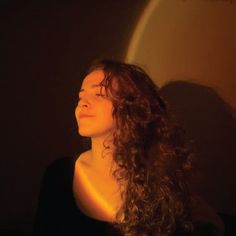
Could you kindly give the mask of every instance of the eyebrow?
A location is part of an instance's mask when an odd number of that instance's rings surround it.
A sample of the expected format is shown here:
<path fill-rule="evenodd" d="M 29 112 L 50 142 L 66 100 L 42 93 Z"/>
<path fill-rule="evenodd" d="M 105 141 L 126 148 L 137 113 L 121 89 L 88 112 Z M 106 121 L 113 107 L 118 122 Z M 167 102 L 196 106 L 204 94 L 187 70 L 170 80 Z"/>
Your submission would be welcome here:
<path fill-rule="evenodd" d="M 104 87 L 104 85 L 99 84 L 95 84 L 90 86 L 92 88 L 100 87 Z M 84 89 L 80 89 L 79 92 L 80 94 L 80 92 L 84 92 L 86 90 Z"/>

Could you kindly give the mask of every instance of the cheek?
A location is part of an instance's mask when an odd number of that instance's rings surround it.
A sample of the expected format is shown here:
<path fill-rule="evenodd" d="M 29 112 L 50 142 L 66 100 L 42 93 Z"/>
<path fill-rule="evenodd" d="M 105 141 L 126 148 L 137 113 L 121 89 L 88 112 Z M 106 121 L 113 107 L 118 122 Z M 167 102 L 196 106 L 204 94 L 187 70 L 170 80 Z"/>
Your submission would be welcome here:
<path fill-rule="evenodd" d="M 101 114 L 103 114 L 103 118 L 105 122 L 106 121 L 110 123 L 113 122 L 114 118 L 113 120 L 112 111 L 113 113 L 113 108 L 112 104 L 107 104 L 107 106 L 104 106 L 102 110 L 101 108 Z"/>
<path fill-rule="evenodd" d="M 80 110 L 78 104 L 75 109 L 75 116 L 78 123 L 78 119 Z"/>

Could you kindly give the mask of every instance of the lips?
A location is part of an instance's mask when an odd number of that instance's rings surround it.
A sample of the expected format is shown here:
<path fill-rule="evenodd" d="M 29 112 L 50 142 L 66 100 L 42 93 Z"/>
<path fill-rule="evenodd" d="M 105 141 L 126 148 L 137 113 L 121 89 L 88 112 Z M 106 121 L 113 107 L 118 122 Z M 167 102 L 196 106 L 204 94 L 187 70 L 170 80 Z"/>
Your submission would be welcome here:
<path fill-rule="evenodd" d="M 89 118 L 96 117 L 94 115 L 86 114 L 80 114 L 79 116 L 80 120 L 82 118 Z"/>

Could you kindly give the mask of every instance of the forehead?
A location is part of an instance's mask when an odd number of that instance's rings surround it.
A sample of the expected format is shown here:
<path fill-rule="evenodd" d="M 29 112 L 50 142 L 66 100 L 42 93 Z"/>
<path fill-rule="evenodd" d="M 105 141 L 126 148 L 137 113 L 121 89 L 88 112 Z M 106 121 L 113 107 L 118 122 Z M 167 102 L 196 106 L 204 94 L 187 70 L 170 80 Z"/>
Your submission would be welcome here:
<path fill-rule="evenodd" d="M 91 87 L 94 85 L 98 85 L 103 81 L 104 77 L 104 72 L 101 70 L 96 70 L 94 71 L 93 71 L 87 75 L 84 79 L 82 84 L 82 88 Z"/>

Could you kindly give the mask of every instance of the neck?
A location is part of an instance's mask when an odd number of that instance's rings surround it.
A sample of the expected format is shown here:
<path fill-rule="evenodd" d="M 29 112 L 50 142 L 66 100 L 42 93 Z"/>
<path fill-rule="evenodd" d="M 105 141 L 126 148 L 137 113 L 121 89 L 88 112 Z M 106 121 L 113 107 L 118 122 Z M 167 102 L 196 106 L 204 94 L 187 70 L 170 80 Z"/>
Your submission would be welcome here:
<path fill-rule="evenodd" d="M 114 166 L 113 157 L 113 149 L 112 140 L 108 141 L 108 138 L 99 138 L 95 137 L 97 138 L 92 138 L 92 143 L 91 150 L 90 161 L 91 165 L 95 167 L 98 171 L 107 172 L 109 171 L 110 172 Z"/>

